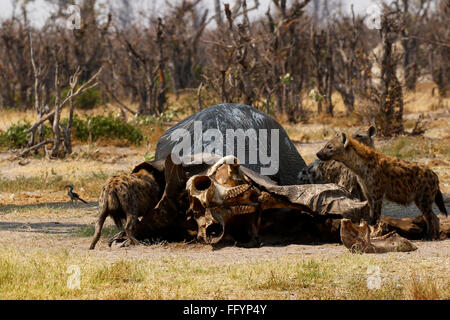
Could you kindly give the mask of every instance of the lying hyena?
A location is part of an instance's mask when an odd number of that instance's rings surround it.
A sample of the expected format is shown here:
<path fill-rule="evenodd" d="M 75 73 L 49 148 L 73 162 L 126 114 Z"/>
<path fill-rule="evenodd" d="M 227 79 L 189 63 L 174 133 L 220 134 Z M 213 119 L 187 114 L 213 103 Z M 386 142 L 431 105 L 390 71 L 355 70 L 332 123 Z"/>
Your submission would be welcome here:
<path fill-rule="evenodd" d="M 101 235 L 101 230 L 106 219 L 109 215 L 113 219 L 117 227 L 121 227 L 125 224 L 124 229 L 130 244 L 138 244 L 135 234 L 135 230 L 138 218 L 143 216 L 152 209 L 157 204 L 160 197 L 160 187 L 152 173 L 143 168 L 133 173 L 120 173 L 110 178 L 103 186 L 99 200 L 99 215 L 96 223 L 94 237 L 89 249 L 93 250 Z"/>
<path fill-rule="evenodd" d="M 406 205 L 414 201 L 423 214 L 427 227 L 426 239 L 439 239 L 439 220 L 432 210 L 432 203 L 436 203 L 441 212 L 447 214 L 439 184 L 438 176 L 430 169 L 417 163 L 408 162 L 382 154 L 349 137 L 343 132 L 327 143 L 324 148 L 317 153 L 317 157 L 322 160 L 335 160 L 343 163 L 359 176 L 370 206 L 371 225 L 375 224 L 381 216 L 382 201 L 384 196 L 389 200 L 401 204 Z"/>
<path fill-rule="evenodd" d="M 317 160 L 302 170 L 299 176 L 300 180 L 299 184 L 317 184 L 334 183 L 339 185 L 349 191 L 352 195 L 361 200 L 366 200 L 366 199 L 363 193 L 361 185 L 356 174 L 355 174 L 342 163 L 335 161 L 325 161 Z M 362 143 L 372 148 L 375 148 L 373 138 L 376 134 L 376 129 L 373 125 L 366 129 L 360 129 L 355 132 L 352 137 Z"/>

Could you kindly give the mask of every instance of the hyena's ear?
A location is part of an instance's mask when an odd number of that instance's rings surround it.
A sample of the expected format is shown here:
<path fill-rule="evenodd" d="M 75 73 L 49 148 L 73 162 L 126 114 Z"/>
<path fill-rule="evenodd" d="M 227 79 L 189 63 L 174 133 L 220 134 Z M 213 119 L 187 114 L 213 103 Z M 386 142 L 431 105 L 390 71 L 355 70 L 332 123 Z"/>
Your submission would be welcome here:
<path fill-rule="evenodd" d="M 348 140 L 347 136 L 343 131 L 341 135 L 342 137 L 342 142 L 344 146 L 344 148 L 347 148 L 349 140 Z"/>
<path fill-rule="evenodd" d="M 368 130 L 368 135 L 371 137 L 375 136 L 377 132 L 377 131 L 375 127 L 376 126 L 371 125 Z"/>

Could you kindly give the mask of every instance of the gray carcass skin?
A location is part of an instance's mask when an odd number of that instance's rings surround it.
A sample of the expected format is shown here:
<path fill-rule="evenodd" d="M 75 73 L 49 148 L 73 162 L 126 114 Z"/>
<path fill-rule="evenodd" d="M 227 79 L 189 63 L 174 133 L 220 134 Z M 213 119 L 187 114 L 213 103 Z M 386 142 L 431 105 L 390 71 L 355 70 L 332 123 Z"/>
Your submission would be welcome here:
<path fill-rule="evenodd" d="M 230 129 L 235 130 L 240 129 L 244 131 L 252 129 L 258 133 L 260 129 L 267 130 L 267 147 L 271 151 L 271 130 L 278 130 L 279 136 L 278 145 L 279 143 L 278 154 L 272 155 L 279 160 L 279 169 L 277 173 L 267 176 L 280 185 L 294 185 L 299 184 L 299 175 L 302 169 L 306 167 L 305 162 L 300 155 L 284 129 L 276 120 L 263 112 L 251 106 L 238 104 L 219 104 L 200 111 L 190 116 L 166 131 L 161 137 L 156 147 L 155 160 L 160 160 L 164 161 L 178 141 L 172 140 L 171 135 L 178 129 L 186 129 L 190 134 L 192 139 L 191 148 L 191 154 L 198 153 L 198 150 L 194 151 L 195 144 L 202 144 L 202 153 L 212 142 L 207 139 L 198 140 L 202 138 L 194 135 L 194 123 L 198 121 L 202 123 L 202 133 L 209 129 L 216 129 L 220 131 L 224 138 L 223 156 L 227 156 L 226 143 L 230 143 L 235 144 L 231 141 L 226 141 L 226 131 Z M 261 167 L 266 167 L 267 165 L 261 164 L 259 156 L 256 164 L 249 163 L 249 142 L 247 138 L 245 144 L 246 160 L 240 159 L 240 164 L 255 172 L 261 173 Z M 238 156 L 235 149 L 231 155 Z"/>

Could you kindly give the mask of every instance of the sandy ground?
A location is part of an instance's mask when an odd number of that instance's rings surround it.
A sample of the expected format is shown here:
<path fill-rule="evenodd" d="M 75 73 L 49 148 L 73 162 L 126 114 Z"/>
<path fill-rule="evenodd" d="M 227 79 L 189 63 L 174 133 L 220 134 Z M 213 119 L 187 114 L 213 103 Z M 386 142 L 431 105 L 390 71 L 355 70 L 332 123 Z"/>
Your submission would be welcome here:
<path fill-rule="evenodd" d="M 66 249 L 73 253 L 89 254 L 99 258 L 108 260 L 144 258 L 153 259 L 159 259 L 165 257 L 181 257 L 195 260 L 199 259 L 210 260 L 220 264 L 226 264 L 250 262 L 269 258 L 273 259 L 288 255 L 305 255 L 313 257 L 326 256 L 330 258 L 344 254 L 348 251 L 344 246 L 337 244 L 305 245 L 294 244 L 278 246 L 266 246 L 250 249 L 231 246 L 219 249 L 215 249 L 208 245 L 193 243 L 166 243 L 162 242 L 156 245 L 127 248 L 108 248 L 105 239 L 101 240 L 94 251 L 87 251 L 91 238 L 78 235 L 77 231 L 84 227 L 94 224 L 96 217 L 96 203 L 82 204 L 59 203 L 47 206 L 51 211 L 38 215 L 34 214 L 18 213 L 12 206 L 0 208 L 0 246 L 15 247 L 19 249 L 41 250 L 46 251 Z M 450 239 L 440 241 L 431 242 L 419 241 L 412 241 L 419 247 L 417 251 L 409 253 L 391 253 L 398 255 L 404 255 L 413 260 L 425 259 L 433 259 L 433 257 L 446 257 L 450 264 Z M 450 271 L 450 266 L 446 265 L 447 271 Z M 107 221 L 107 225 L 111 225 L 111 221 Z M 440 216 L 441 219 L 450 219 Z"/>

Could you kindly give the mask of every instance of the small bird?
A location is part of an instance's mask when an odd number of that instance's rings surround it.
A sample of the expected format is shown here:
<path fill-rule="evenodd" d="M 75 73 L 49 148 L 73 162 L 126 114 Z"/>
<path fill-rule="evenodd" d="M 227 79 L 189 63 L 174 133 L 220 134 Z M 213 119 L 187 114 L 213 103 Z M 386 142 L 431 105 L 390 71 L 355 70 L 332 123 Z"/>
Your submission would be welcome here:
<path fill-rule="evenodd" d="M 82 201 L 82 202 L 87 204 L 87 202 L 85 200 L 81 199 L 77 193 L 73 192 L 74 186 L 71 184 L 64 186 L 67 188 L 69 188 L 68 195 L 71 199 L 72 204 L 75 199 L 75 203 L 78 200 Z"/>

